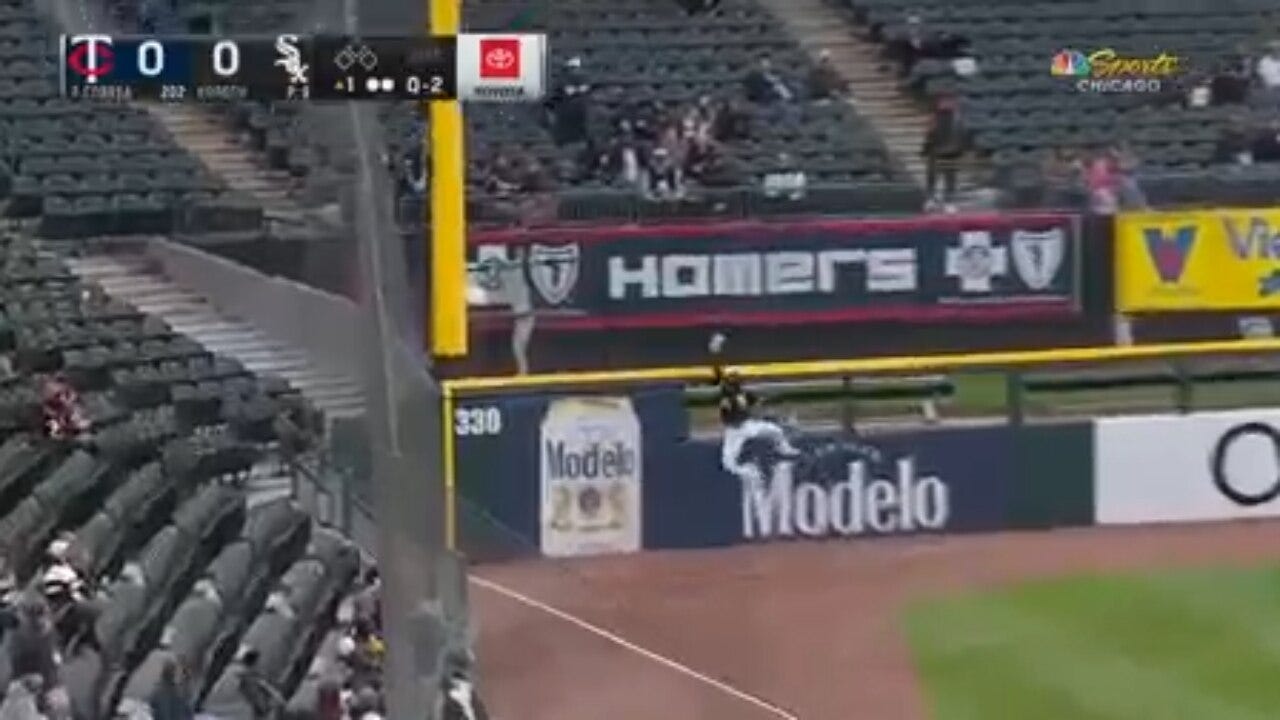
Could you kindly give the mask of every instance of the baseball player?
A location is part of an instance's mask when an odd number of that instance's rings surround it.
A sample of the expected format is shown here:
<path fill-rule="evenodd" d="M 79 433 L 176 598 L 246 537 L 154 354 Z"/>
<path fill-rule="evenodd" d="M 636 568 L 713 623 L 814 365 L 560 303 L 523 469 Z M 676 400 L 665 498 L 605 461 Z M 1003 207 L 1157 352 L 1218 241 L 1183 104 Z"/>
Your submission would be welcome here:
<path fill-rule="evenodd" d="M 719 391 L 719 413 L 724 431 L 722 443 L 721 462 L 723 468 L 745 482 L 762 483 L 768 480 L 758 462 L 744 458 L 744 451 L 749 443 L 764 441 L 782 458 L 795 458 L 801 453 L 793 446 L 784 429 L 775 422 L 754 416 L 755 410 L 759 404 L 759 397 L 744 387 L 741 377 L 735 372 L 722 366 L 718 360 L 727 339 L 722 333 L 712 335 L 708 348 L 716 359 L 713 368 L 713 380 Z"/>

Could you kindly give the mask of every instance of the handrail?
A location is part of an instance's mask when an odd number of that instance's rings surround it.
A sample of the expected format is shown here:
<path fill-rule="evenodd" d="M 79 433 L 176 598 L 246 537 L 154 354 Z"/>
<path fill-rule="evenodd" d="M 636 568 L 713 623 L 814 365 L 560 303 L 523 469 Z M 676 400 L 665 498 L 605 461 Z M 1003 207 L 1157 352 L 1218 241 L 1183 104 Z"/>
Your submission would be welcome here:
<path fill-rule="evenodd" d="M 1218 355 L 1280 352 L 1280 338 L 1192 342 L 1113 347 L 1064 348 L 1048 350 L 1012 351 L 859 359 L 826 360 L 736 365 L 735 369 L 745 378 L 794 378 L 864 374 L 919 373 L 990 369 L 1022 369 L 1040 366 L 1135 360 L 1182 358 L 1214 354 Z M 707 382 L 712 375 L 706 365 L 628 370 L 553 373 L 521 376 L 463 378 L 444 381 L 444 390 L 450 397 L 471 393 L 645 383 L 674 383 Z"/>

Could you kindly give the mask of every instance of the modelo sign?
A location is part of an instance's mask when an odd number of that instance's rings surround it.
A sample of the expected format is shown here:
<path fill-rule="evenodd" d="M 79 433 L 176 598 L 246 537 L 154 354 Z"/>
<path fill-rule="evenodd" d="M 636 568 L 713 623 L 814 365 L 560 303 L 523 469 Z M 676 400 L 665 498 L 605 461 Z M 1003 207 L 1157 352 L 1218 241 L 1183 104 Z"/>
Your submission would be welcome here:
<path fill-rule="evenodd" d="M 890 534 L 908 534 L 920 531 L 944 531 L 950 517 L 949 489 L 937 476 L 918 476 L 915 457 L 901 457 L 893 465 L 895 471 L 892 477 L 874 477 L 867 461 L 859 460 L 848 464 L 847 478 L 829 485 L 810 481 L 796 482 L 794 462 L 777 464 L 768 483 L 743 481 L 742 506 L 743 538 L 760 539 L 798 536 L 811 538 Z"/>
<path fill-rule="evenodd" d="M 1095 425 L 1095 492 L 1097 522 L 1107 524 L 1201 521 L 1280 516 L 1280 410 L 1263 409 L 1182 415 L 1126 417 L 1098 420 Z"/>
<path fill-rule="evenodd" d="M 552 400 L 540 425 L 541 545 L 543 554 L 554 557 L 633 552 L 641 548 L 641 496 L 642 448 L 640 423 L 629 397 L 574 397 Z"/>

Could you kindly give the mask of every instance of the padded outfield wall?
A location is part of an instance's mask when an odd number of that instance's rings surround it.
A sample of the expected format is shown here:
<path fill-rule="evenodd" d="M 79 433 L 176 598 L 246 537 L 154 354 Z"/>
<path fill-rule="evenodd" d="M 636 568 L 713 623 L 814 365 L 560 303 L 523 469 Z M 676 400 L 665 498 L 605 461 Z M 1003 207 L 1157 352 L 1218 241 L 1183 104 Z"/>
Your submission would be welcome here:
<path fill-rule="evenodd" d="M 1280 516 L 1280 411 L 1268 409 L 1119 418 L 1052 424 L 927 429 L 875 434 L 848 453 L 849 437 L 815 434 L 803 440 L 817 462 L 779 462 L 767 465 L 763 485 L 733 475 L 721 468 L 719 438 L 690 438 L 681 389 L 670 385 L 622 394 L 569 396 L 540 393 L 464 398 L 454 410 L 459 546 L 476 558 L 610 554 L 652 549 L 701 548 L 793 540 L 960 533 L 1114 524 L 1213 520 Z"/>

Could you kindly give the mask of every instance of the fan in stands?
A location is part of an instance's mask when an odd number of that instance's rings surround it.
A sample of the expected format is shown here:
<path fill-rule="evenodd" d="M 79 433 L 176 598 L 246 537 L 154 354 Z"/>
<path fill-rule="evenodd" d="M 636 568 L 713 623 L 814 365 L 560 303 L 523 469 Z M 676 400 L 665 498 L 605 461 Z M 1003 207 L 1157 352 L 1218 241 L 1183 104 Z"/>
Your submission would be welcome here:
<path fill-rule="evenodd" d="M 67 439 L 74 438 L 88 429 L 89 423 L 81 406 L 78 395 L 72 385 L 62 375 L 54 375 L 47 379 L 41 388 L 43 423 L 45 433 L 50 437 L 56 439 Z"/>

